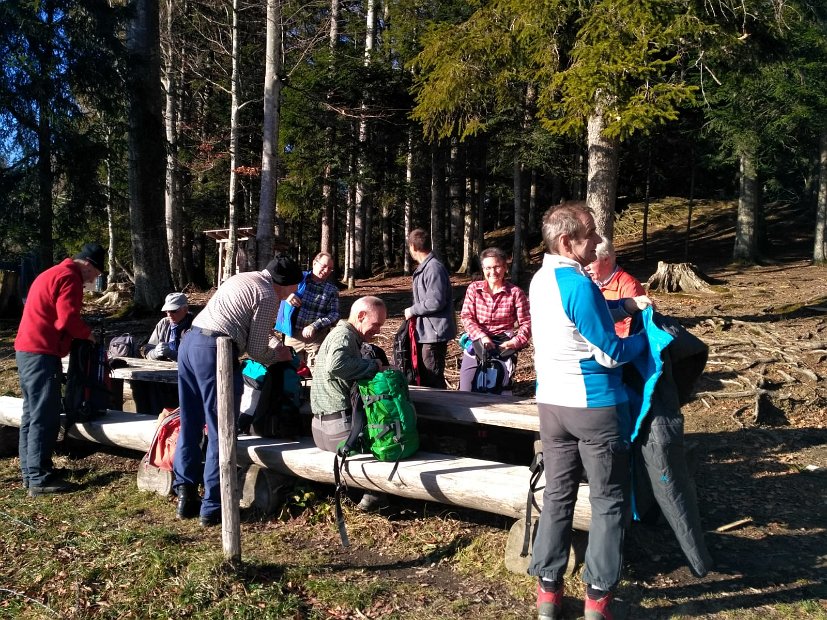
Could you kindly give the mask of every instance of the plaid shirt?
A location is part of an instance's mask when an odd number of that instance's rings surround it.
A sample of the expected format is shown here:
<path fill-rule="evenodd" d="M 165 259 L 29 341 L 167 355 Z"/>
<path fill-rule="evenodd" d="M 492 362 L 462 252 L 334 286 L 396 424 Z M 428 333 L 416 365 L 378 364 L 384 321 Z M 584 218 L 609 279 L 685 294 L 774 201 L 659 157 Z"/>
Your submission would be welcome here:
<path fill-rule="evenodd" d="M 295 327 L 295 332 L 301 333 L 305 326 L 312 324 L 317 330 L 333 326 L 339 319 L 339 296 L 337 287 L 328 281 L 315 282 L 310 272 L 306 272 L 306 282 L 305 289 L 301 296 L 302 304 L 298 311 Z"/>
<path fill-rule="evenodd" d="M 239 273 L 226 280 L 212 296 L 204 309 L 198 314 L 193 322 L 193 327 L 201 328 L 226 334 L 233 340 L 240 354 L 246 353 L 255 360 L 265 365 L 275 364 L 277 350 L 284 346 L 279 339 L 275 337 L 273 330 L 279 300 L 274 291 L 271 276 L 267 270 Z"/>
<path fill-rule="evenodd" d="M 531 323 L 528 298 L 519 287 L 506 281 L 502 290 L 492 295 L 486 281 L 475 281 L 468 286 L 461 313 L 461 318 L 464 328 L 472 339 L 476 340 L 485 335 L 490 337 L 504 333 L 513 333 L 516 322 L 518 326 L 514 339 L 516 350 L 526 346 L 531 336 Z"/>

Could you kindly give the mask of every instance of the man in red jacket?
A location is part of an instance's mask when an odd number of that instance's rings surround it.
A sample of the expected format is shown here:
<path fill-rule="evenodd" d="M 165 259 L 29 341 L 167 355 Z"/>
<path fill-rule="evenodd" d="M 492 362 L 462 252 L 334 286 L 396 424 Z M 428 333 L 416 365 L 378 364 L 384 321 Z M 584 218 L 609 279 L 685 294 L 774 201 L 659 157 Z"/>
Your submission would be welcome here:
<path fill-rule="evenodd" d="M 81 312 L 84 283 L 92 283 L 103 271 L 105 251 L 98 243 L 89 243 L 77 254 L 46 270 L 35 279 L 29 291 L 15 342 L 16 358 L 23 397 L 23 407 L 19 437 L 19 456 L 23 481 L 31 497 L 46 494 L 67 492 L 73 490 L 72 485 L 56 476 L 53 467 L 52 456 L 59 430 L 61 383 L 61 358 L 68 354 L 73 339 L 93 339 L 91 328 L 81 319 Z"/>

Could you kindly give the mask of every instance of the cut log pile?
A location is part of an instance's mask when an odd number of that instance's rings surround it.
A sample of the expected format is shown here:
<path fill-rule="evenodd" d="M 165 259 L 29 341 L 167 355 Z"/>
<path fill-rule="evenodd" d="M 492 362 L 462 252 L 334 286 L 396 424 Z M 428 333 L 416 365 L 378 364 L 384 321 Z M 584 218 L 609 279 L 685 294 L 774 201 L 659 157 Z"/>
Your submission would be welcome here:
<path fill-rule="evenodd" d="M 797 410 L 813 407 L 821 408 L 827 404 L 827 396 L 821 386 L 823 378 L 817 371 L 821 362 L 827 359 L 827 344 L 819 334 L 809 333 L 810 339 L 794 339 L 781 334 L 795 333 L 793 330 L 776 331 L 759 323 L 714 317 L 703 320 L 700 326 L 702 331 L 694 330 L 710 347 L 708 362 L 701 389 L 696 395 L 708 408 L 710 400 L 727 399 L 746 401 L 735 408 L 731 416 L 741 427 L 784 424 L 786 414 L 795 404 Z"/>

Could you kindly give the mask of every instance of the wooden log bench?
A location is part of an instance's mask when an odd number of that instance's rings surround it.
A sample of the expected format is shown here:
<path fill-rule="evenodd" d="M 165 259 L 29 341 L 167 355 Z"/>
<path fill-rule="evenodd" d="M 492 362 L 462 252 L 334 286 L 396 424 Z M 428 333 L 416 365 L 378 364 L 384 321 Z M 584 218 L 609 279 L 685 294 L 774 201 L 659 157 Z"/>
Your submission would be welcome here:
<path fill-rule="evenodd" d="M 419 451 L 414 457 L 400 461 L 397 472 L 388 480 L 395 463 L 380 462 L 368 455 L 349 457 L 343 477 L 349 486 L 367 490 L 384 492 L 403 497 L 464 507 L 520 519 L 524 514 L 530 474 L 528 467 L 478 459 Z M 334 454 L 316 448 L 311 439 L 287 440 L 243 436 L 238 439 L 238 463 L 243 468 L 254 466 L 264 470 L 332 485 Z M 140 453 L 147 451 L 154 434 L 157 420 L 155 416 L 117 411 L 110 411 L 99 419 L 73 426 L 68 433 L 71 438 L 134 450 Z M 0 425 L 19 427 L 22 410 L 22 399 L 0 396 Z M 574 525 L 575 529 L 588 530 L 590 518 L 587 485 L 581 485 L 575 512 Z M 534 495 L 538 505 L 542 506 L 542 488 Z"/>

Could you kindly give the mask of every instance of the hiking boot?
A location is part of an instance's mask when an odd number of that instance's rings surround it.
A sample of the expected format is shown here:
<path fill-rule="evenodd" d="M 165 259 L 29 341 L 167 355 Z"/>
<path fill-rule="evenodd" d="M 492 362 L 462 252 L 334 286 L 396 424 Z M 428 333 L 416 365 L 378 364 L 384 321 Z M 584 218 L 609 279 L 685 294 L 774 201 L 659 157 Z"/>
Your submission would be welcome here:
<path fill-rule="evenodd" d="M 200 526 L 205 527 L 210 527 L 220 525 L 222 521 L 222 516 L 220 511 L 209 514 L 200 516 L 199 521 Z"/>
<path fill-rule="evenodd" d="M 179 487 L 177 492 L 178 498 L 178 503 L 176 515 L 178 519 L 191 519 L 196 517 L 200 514 L 201 501 L 197 491 L 197 486 L 185 484 Z"/>
<path fill-rule="evenodd" d="M 76 486 L 71 483 L 63 480 L 59 479 L 47 482 L 40 486 L 30 485 L 28 487 L 28 495 L 31 497 L 35 497 L 46 494 L 52 494 L 67 493 L 76 490 Z"/>
<path fill-rule="evenodd" d="M 556 591 L 548 591 L 538 582 L 537 591 L 537 600 L 538 620 L 562 620 L 563 616 L 563 608 L 564 586 L 561 584 Z"/>
<path fill-rule="evenodd" d="M 377 493 L 365 492 L 357 507 L 360 511 L 368 513 L 377 512 L 390 506 L 387 495 L 383 493 Z"/>
<path fill-rule="evenodd" d="M 613 620 L 613 616 L 610 610 L 610 607 L 614 597 L 612 592 L 606 592 L 600 599 L 592 599 L 587 592 L 585 599 L 585 613 L 584 620 Z"/>

